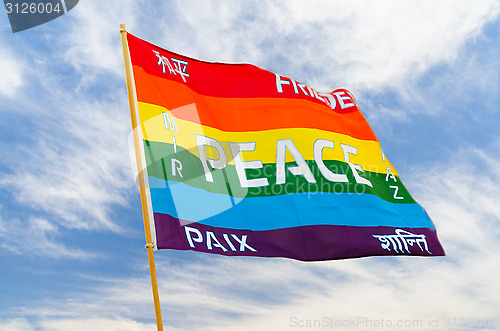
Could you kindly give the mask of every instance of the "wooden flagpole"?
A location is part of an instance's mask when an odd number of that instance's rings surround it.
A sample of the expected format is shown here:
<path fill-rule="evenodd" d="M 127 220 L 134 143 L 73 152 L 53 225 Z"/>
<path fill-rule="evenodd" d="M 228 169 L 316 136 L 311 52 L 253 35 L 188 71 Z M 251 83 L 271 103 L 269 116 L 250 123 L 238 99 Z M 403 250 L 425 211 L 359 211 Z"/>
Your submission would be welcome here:
<path fill-rule="evenodd" d="M 127 32 L 124 24 L 120 24 L 120 31 L 122 46 L 125 68 L 127 88 L 132 126 L 135 149 L 135 153 L 138 173 L 138 178 L 140 189 L 140 193 L 146 240 L 146 245 L 148 256 L 153 295 L 157 327 L 157 331 L 163 331 L 163 327 L 159 297 L 157 279 L 154 258 L 154 243 L 152 242 L 146 192 L 142 158 L 138 127 L 137 112 L 135 99 L 135 95 L 132 78 L 130 57 L 127 40 L 126 36 Z"/>

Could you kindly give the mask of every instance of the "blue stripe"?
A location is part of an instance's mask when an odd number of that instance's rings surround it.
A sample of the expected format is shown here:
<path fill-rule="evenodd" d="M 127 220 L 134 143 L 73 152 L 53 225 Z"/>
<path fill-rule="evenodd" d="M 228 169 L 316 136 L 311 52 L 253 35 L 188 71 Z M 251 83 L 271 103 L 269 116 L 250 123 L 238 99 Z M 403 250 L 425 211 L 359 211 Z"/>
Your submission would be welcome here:
<path fill-rule="evenodd" d="M 382 226 L 436 229 L 423 208 L 416 203 L 412 204 L 398 204 L 389 202 L 370 194 L 334 193 L 315 192 L 307 193 L 298 193 L 266 197 L 255 197 L 243 199 L 233 198 L 224 194 L 211 193 L 199 188 L 193 187 L 180 182 L 166 181 L 149 175 L 151 196 L 153 211 L 157 213 L 167 214 L 177 218 L 216 227 L 261 231 L 311 225 L 338 225 L 367 227 Z"/>

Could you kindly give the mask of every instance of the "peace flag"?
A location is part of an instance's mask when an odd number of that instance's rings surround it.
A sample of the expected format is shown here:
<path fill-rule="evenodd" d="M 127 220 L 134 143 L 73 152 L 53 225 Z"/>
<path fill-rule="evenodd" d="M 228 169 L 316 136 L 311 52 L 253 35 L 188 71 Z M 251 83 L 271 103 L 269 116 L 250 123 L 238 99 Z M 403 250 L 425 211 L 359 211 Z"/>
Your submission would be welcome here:
<path fill-rule="evenodd" d="M 136 37 L 128 32 L 127 39 L 134 83 L 143 167 L 151 225 L 152 239 L 157 249 L 190 250 L 216 254 L 240 256 L 283 257 L 306 261 L 330 260 L 378 255 L 400 255 L 443 256 L 444 251 L 437 237 L 435 226 L 425 211 L 411 196 L 401 181 L 396 170 L 385 156 L 376 137 L 360 110 L 353 95 L 347 89 L 337 89 L 329 93 L 320 93 L 305 84 L 249 64 L 232 64 L 205 62 L 171 52 Z"/>

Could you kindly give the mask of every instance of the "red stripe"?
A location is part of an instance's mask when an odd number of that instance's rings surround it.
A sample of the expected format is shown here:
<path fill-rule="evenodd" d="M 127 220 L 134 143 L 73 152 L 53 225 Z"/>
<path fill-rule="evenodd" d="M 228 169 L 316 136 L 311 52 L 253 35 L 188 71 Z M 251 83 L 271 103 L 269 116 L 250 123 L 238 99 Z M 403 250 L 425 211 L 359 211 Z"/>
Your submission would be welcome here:
<path fill-rule="evenodd" d="M 133 65 L 141 68 L 150 75 L 184 84 L 199 94 L 216 97 L 239 98 L 281 98 L 302 99 L 328 106 L 328 99 L 314 94 L 318 93 L 303 84 L 301 89 L 298 83 L 288 78 L 279 76 L 283 82 L 279 84 L 282 91 L 278 91 L 278 87 L 276 74 L 250 64 L 231 64 L 207 62 L 194 59 L 174 53 L 142 40 L 127 33 L 131 58 Z M 338 106 L 334 110 L 341 113 L 356 111 L 353 107 L 344 109 Z M 184 79 L 178 71 L 180 66 L 184 72 Z M 163 60 L 164 64 L 158 63 Z M 183 61 L 181 65 L 179 61 Z"/>

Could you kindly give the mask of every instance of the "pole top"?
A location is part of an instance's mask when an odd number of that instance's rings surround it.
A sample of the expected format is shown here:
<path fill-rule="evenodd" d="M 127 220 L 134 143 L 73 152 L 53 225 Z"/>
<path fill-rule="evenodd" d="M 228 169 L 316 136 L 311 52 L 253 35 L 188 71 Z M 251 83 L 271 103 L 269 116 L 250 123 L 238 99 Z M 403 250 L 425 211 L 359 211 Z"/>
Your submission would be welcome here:
<path fill-rule="evenodd" d="M 119 29 L 120 33 L 125 33 L 127 32 L 125 26 L 126 25 L 122 23 L 121 25 L 120 23 L 120 31 Z"/>

